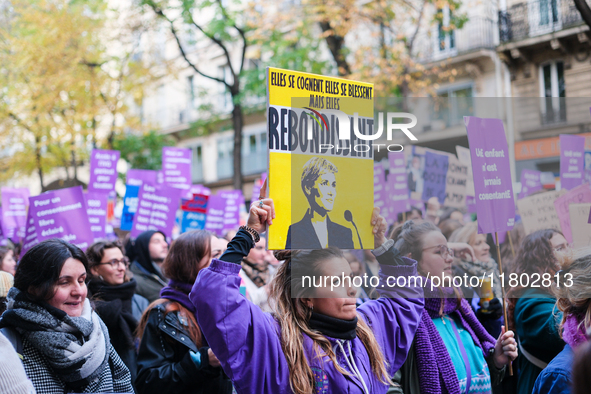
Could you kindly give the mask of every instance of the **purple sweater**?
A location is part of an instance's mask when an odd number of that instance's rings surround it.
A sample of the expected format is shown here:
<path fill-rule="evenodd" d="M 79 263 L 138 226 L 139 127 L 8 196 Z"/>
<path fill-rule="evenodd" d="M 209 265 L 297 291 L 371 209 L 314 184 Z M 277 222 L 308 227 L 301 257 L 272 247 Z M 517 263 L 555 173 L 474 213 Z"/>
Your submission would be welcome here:
<path fill-rule="evenodd" d="M 291 393 L 288 364 L 281 348 L 279 325 L 272 315 L 265 313 L 240 294 L 239 265 L 214 259 L 210 267 L 201 271 L 190 295 L 191 300 L 196 307 L 198 322 L 203 334 L 226 373 L 233 382 L 238 393 Z M 423 292 L 420 287 L 388 288 L 385 283 L 387 277 L 416 275 L 416 263 L 403 258 L 408 265 L 381 265 L 379 290 L 385 297 L 365 303 L 357 309 L 372 329 L 388 364 L 388 372 L 392 376 L 405 361 L 423 310 Z M 334 346 L 339 365 L 351 374 L 345 376 L 338 371 L 328 357 L 321 359 L 313 358 L 312 340 L 306 336 L 304 342 L 306 357 L 315 374 L 316 384 L 316 393 L 364 393 L 363 383 L 356 376 L 361 376 L 370 394 L 386 393 L 388 386 L 381 383 L 372 372 L 368 353 L 359 338 L 347 341 L 328 338 Z M 354 373 L 351 368 L 353 360 L 359 373 Z"/>

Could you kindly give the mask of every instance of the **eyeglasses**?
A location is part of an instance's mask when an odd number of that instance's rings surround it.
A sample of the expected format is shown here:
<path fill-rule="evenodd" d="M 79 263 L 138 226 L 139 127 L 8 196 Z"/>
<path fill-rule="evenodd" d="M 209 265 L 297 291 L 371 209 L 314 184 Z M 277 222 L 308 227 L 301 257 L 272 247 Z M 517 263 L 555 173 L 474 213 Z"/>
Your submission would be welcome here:
<path fill-rule="evenodd" d="M 454 251 L 450 248 L 449 248 L 445 245 L 437 245 L 435 246 L 422 249 L 423 251 L 429 249 L 438 248 L 435 253 L 439 253 L 444 259 L 448 257 L 448 256 L 453 258 L 454 256 Z"/>
<path fill-rule="evenodd" d="M 120 260 L 116 259 L 113 259 L 107 262 L 97 264 L 100 265 L 104 265 L 109 264 L 114 269 L 119 268 L 117 267 L 121 264 L 123 264 L 124 268 L 126 268 L 128 267 L 130 263 L 128 258 L 126 257 L 122 257 L 124 258 Z"/>

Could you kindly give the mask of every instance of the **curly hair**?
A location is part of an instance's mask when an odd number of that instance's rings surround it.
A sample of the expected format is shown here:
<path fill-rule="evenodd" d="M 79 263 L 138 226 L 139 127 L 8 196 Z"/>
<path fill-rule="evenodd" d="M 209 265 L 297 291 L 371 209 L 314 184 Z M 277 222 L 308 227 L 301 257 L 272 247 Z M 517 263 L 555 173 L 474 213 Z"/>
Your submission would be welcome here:
<path fill-rule="evenodd" d="M 524 274 L 530 275 L 537 274 L 541 275 L 548 273 L 553 276 L 560 268 L 559 262 L 555 256 L 550 239 L 557 234 L 563 235 L 560 231 L 553 229 L 546 229 L 544 230 L 539 230 L 528 235 L 522 241 L 521 246 L 511 273 Z M 508 311 L 508 319 L 512 326 L 514 326 L 514 312 L 518 297 L 529 287 L 519 287 L 512 287 L 507 293 Z"/>

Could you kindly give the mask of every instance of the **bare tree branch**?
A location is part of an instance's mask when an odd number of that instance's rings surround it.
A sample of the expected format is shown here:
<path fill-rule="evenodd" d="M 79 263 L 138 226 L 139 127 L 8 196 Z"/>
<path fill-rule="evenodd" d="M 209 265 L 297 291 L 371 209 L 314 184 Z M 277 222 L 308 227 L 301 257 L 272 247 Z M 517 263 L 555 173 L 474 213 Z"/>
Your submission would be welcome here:
<path fill-rule="evenodd" d="M 196 73 L 206 78 L 222 83 L 229 88 L 231 87 L 225 80 L 205 74 L 198 69 L 194 63 L 190 61 L 184 49 L 174 25 L 173 21 L 168 18 L 161 9 L 151 2 L 148 2 L 149 5 L 157 15 L 167 21 L 170 25 L 170 29 L 177 43 L 179 49 L 183 58 Z"/>
<path fill-rule="evenodd" d="M 241 74 L 243 70 L 245 61 L 245 55 L 248 44 L 244 30 L 236 25 L 232 19 L 230 19 L 223 5 L 221 0 L 217 0 L 217 2 L 223 15 L 228 21 L 232 21 L 232 25 L 238 32 L 242 39 L 243 45 L 242 49 L 241 60 L 239 70 L 239 74 Z"/>

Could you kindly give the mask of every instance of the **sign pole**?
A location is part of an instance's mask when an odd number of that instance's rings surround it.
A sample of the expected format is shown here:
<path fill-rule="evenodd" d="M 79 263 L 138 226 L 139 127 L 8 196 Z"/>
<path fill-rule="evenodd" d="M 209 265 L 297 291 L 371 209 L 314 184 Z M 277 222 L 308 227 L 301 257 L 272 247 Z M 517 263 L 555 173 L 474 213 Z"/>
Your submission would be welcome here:
<path fill-rule="evenodd" d="M 501 284 L 502 293 L 503 301 L 503 313 L 505 324 L 506 331 L 509 331 L 509 323 L 507 313 L 505 287 Z M 496 244 L 500 277 L 503 277 L 503 271 L 501 257 L 499 241 L 498 236 L 498 232 L 495 232 L 495 240 Z M 510 362 L 508 366 L 509 376 L 513 376 L 512 363 Z"/>

